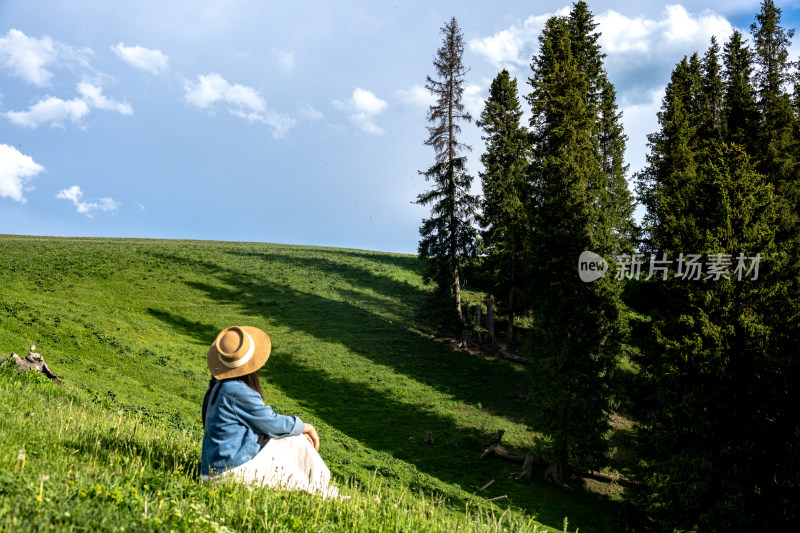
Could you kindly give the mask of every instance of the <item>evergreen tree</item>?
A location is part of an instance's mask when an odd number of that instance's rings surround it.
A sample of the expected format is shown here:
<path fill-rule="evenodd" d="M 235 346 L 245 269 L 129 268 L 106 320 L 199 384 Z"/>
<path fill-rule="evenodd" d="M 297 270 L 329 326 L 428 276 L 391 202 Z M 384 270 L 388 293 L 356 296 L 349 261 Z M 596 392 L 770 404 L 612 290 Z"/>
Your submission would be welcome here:
<path fill-rule="evenodd" d="M 624 163 L 624 155 L 627 138 L 623 131 L 621 120 L 622 116 L 616 103 L 616 90 L 609 80 L 603 66 L 604 55 L 598 42 L 601 33 L 595 31 L 597 26 L 586 2 L 579 1 L 574 4 L 567 20 L 570 35 L 571 49 L 578 69 L 585 74 L 586 85 L 584 95 L 587 105 L 594 109 L 593 140 L 601 162 L 601 171 L 589 185 L 600 208 L 595 229 L 595 238 L 599 241 L 611 237 L 601 245 L 605 252 L 614 255 L 632 251 L 638 234 L 633 215 L 635 204 L 625 178 L 629 166 Z"/>
<path fill-rule="evenodd" d="M 724 123 L 725 141 L 743 146 L 748 154 L 755 158 L 756 152 L 755 145 L 758 134 L 758 116 L 754 91 L 752 86 L 753 64 L 752 53 L 738 29 L 732 35 L 729 41 L 725 44 L 723 60 L 724 64 L 723 76 L 724 92 Z"/>
<path fill-rule="evenodd" d="M 477 123 L 484 131 L 483 139 L 486 143 L 486 150 L 481 158 L 485 171 L 480 174 L 483 189 L 482 214 L 480 218 L 484 246 L 487 251 L 487 265 L 495 274 L 500 292 L 507 295 L 506 303 L 509 319 L 507 342 L 512 340 L 514 304 L 520 304 L 518 296 L 524 292 L 525 277 L 523 267 L 525 260 L 525 245 L 529 232 L 526 208 L 530 194 L 527 176 L 530 154 L 530 143 L 527 129 L 519 123 L 522 113 L 518 96 L 516 79 L 512 79 L 508 71 L 503 69 L 492 82 L 486 104 Z"/>
<path fill-rule="evenodd" d="M 550 477 L 561 482 L 570 467 L 579 468 L 596 467 L 604 461 L 610 402 L 609 375 L 614 365 L 623 328 L 621 319 L 620 284 L 613 276 L 603 277 L 591 283 L 583 283 L 575 273 L 576 260 L 583 251 L 590 250 L 603 255 L 611 252 L 611 225 L 604 210 L 609 201 L 609 186 L 599 147 L 598 104 L 601 100 L 602 69 L 596 68 L 599 51 L 595 46 L 597 35 L 584 3 L 579 2 L 568 18 L 556 17 L 549 19 L 539 39 L 541 49 L 532 62 L 531 92 L 527 98 L 532 108 L 533 161 L 530 178 L 533 188 L 530 210 L 532 218 L 530 276 L 533 289 L 534 341 L 531 348 L 533 381 L 541 427 L 552 439 Z"/>
<path fill-rule="evenodd" d="M 708 144 L 719 144 L 715 141 L 722 140 L 724 134 L 725 118 L 723 99 L 724 89 L 719 60 L 720 48 L 715 37 L 712 36 L 710 46 L 701 63 L 702 72 L 701 77 L 701 105 L 702 113 L 699 120 L 700 124 L 698 134 L 701 140 Z"/>
<path fill-rule="evenodd" d="M 790 258 L 793 246 L 779 236 L 780 203 L 768 178 L 757 171 L 756 163 L 745 151 L 747 121 L 732 114 L 731 109 L 749 109 L 746 48 L 735 34 L 726 46 L 723 115 L 726 119 L 723 134 L 745 142 L 730 144 L 720 141 L 717 128 L 709 127 L 712 108 L 708 94 L 717 94 L 711 49 L 702 63 L 684 58 L 673 71 L 659 116 L 660 131 L 650 136 L 648 165 L 639 175 L 639 191 L 645 207 L 650 251 L 660 258 L 665 254 L 674 261 L 667 280 L 651 282 L 652 347 L 639 361 L 647 395 L 639 402 L 644 411 L 640 452 L 648 467 L 649 506 L 661 528 L 716 530 L 784 529 L 796 506 L 798 485 L 798 423 L 796 411 L 791 407 L 797 373 L 796 340 L 798 310 Z M 679 254 L 704 254 L 704 268 L 716 257 L 729 267 L 729 274 L 718 279 L 704 275 L 698 280 L 676 278 Z M 758 280 L 737 280 L 738 256 L 745 258 L 760 256 Z"/>
<path fill-rule="evenodd" d="M 697 180 L 697 161 L 698 141 L 696 116 L 699 106 L 701 73 L 697 56 L 693 55 L 691 61 L 685 57 L 673 71 L 670 82 L 667 86 L 661 110 L 658 114 L 661 131 L 648 135 L 649 153 L 647 157 L 647 166 L 637 174 L 638 195 L 646 210 L 644 217 L 646 239 L 644 249 L 651 253 L 677 254 L 688 249 L 687 244 L 693 242 L 697 224 L 695 218 L 697 210 L 694 206 L 699 199 L 692 194 Z"/>
<path fill-rule="evenodd" d="M 420 229 L 421 239 L 418 249 L 419 256 L 427 265 L 424 278 L 426 282 L 435 282 L 437 288 L 435 295 L 438 304 L 444 306 L 447 314 L 455 314 L 462 326 L 460 263 L 462 256 L 474 254 L 476 231 L 472 224 L 478 199 L 470 193 L 472 178 L 466 171 L 466 158 L 459 154 L 471 148 L 457 140 L 461 131 L 460 122 L 471 122 L 471 115 L 465 110 L 462 100 L 467 69 L 462 62 L 464 48 L 463 35 L 454 17 L 440 29 L 444 40 L 435 57 L 434 62 L 437 78 L 427 77 L 426 88 L 438 99 L 428 110 L 429 136 L 425 144 L 433 147 L 436 153 L 436 163 L 420 174 L 433 183 L 432 189 L 418 196 L 417 203 L 431 206 L 431 217 L 424 220 Z"/>
<path fill-rule="evenodd" d="M 797 460 L 786 453 L 796 448 L 782 419 L 788 392 L 785 372 L 790 361 L 771 339 L 780 320 L 774 309 L 787 309 L 783 297 L 787 286 L 781 280 L 788 255 L 775 240 L 776 205 L 771 186 L 757 173 L 741 146 L 718 143 L 697 161 L 697 178 L 687 193 L 700 199 L 679 217 L 664 221 L 659 241 L 666 248 L 704 254 L 705 268 L 717 256 L 727 272 L 717 280 L 705 273 L 697 280 L 676 278 L 675 268 L 668 273 L 669 279 L 655 282 L 652 314 L 654 348 L 639 360 L 650 395 L 642 401 L 649 409 L 639 430 L 643 446 L 639 451 L 648 465 L 649 506 L 659 524 L 664 528 L 736 531 L 784 526 L 786 500 L 780 491 L 790 489 L 784 467 L 797 467 Z M 754 266 L 756 255 L 760 258 L 756 281 L 751 273 L 738 280 L 739 257 L 746 270 Z M 670 228 L 689 220 L 693 223 L 681 230 Z"/>
<path fill-rule="evenodd" d="M 775 187 L 779 203 L 779 234 L 781 239 L 797 238 L 800 213 L 800 192 L 797 178 L 798 160 L 798 145 L 794 135 L 796 123 L 791 97 L 787 91 L 787 85 L 790 80 L 788 49 L 795 30 L 785 30 L 781 25 L 781 11 L 772 0 L 764 0 L 761 11 L 750 28 L 755 46 L 755 62 L 758 67 L 754 77 L 758 97 L 757 102 L 760 119 L 757 152 L 758 169 Z"/>
<path fill-rule="evenodd" d="M 624 161 L 624 157 L 627 138 L 621 123 L 622 115 L 616 103 L 616 89 L 604 76 L 600 86 L 600 97 L 597 138 L 603 176 L 608 188 L 608 201 L 602 210 L 608 215 L 611 228 L 610 234 L 612 241 L 609 246 L 610 255 L 633 254 L 635 244 L 639 241 L 639 229 L 634 220 L 635 203 L 626 178 L 629 167 Z"/>

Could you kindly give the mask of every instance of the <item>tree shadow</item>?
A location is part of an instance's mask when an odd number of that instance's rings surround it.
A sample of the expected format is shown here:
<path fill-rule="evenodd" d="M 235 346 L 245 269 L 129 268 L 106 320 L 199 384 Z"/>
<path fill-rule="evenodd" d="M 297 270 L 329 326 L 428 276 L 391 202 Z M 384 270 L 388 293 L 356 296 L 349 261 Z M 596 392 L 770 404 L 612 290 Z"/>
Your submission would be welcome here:
<path fill-rule="evenodd" d="M 169 325 L 181 333 L 194 339 L 196 343 L 206 345 L 211 345 L 219 332 L 216 326 L 196 321 L 192 321 L 168 311 L 151 308 L 147 308 L 147 312 L 153 317 Z"/>
<path fill-rule="evenodd" d="M 465 352 L 454 351 L 449 343 L 437 341 L 421 334 L 401 321 L 390 320 L 343 301 L 331 300 L 315 295 L 268 283 L 246 284 L 234 272 L 218 273 L 216 277 L 228 287 L 188 281 L 188 285 L 227 305 L 237 306 L 243 315 L 258 316 L 296 331 L 305 333 L 321 341 L 343 345 L 352 353 L 393 369 L 469 405 L 481 404 L 484 410 L 528 424 L 533 423 L 523 398 L 528 388 L 528 374 L 521 367 L 497 358 L 478 357 Z M 267 306 L 258 304 L 265 301 L 277 303 Z M 231 287 L 243 287 L 238 290 Z"/>
<path fill-rule="evenodd" d="M 322 254 L 311 256 L 295 256 L 289 257 L 280 253 L 228 251 L 229 255 L 260 258 L 272 264 L 289 265 L 320 273 L 320 275 L 333 275 L 341 278 L 356 287 L 372 290 L 393 298 L 409 303 L 420 300 L 428 293 L 419 287 L 405 281 L 401 281 L 384 274 L 378 269 L 373 269 L 341 261 L 336 261 L 322 256 Z M 407 271 L 416 275 L 420 275 L 421 269 L 419 262 L 413 258 L 376 255 L 346 251 L 336 252 L 339 257 L 358 258 L 365 262 L 378 263 L 398 270 Z"/>
<path fill-rule="evenodd" d="M 232 306 L 244 315 L 257 316 L 296 331 L 306 333 L 321 341 L 342 345 L 355 354 L 395 370 L 469 405 L 481 404 L 484 410 L 530 425 L 534 423 L 524 396 L 528 393 L 529 376 L 522 367 L 494 356 L 482 356 L 454 350 L 448 342 L 439 341 L 419 331 L 411 321 L 415 299 L 421 301 L 427 293 L 419 288 L 355 265 L 344 265 L 324 257 L 273 257 L 281 254 L 225 250 L 230 255 L 263 258 L 271 264 L 294 265 L 304 273 L 311 271 L 334 273 L 352 287 L 361 287 L 369 291 L 362 292 L 336 284 L 330 289 L 335 299 L 297 290 L 295 281 L 277 282 L 266 279 L 270 276 L 255 276 L 244 267 L 236 270 L 203 259 L 158 253 L 162 261 L 189 264 L 204 273 L 203 281 L 181 280 L 187 285 L 221 304 Z M 156 310 L 154 315 L 203 344 L 210 344 L 221 328 L 192 321 L 163 310 Z M 368 308 L 379 309 L 391 318 L 363 308 L 361 304 Z M 371 254 L 353 252 L 354 256 L 372 258 Z"/>
<path fill-rule="evenodd" d="M 443 467 L 445 461 L 451 465 L 475 458 L 475 449 L 490 439 L 489 433 L 479 429 L 461 427 L 453 417 L 393 398 L 385 390 L 339 376 L 333 376 L 324 371 L 304 364 L 298 356 L 296 348 L 285 348 L 272 356 L 263 372 L 262 382 L 267 383 L 266 394 L 270 385 L 277 387 L 301 406 L 329 425 L 372 449 L 391 453 L 395 457 L 436 475 L 446 482 L 464 481 L 461 469 L 450 471 Z M 424 436 L 428 431 L 435 435 L 436 446 L 428 446 L 408 438 Z M 455 448 L 453 444 L 466 442 L 471 445 Z"/>
<path fill-rule="evenodd" d="M 530 407 L 524 398 L 529 378 L 524 370 L 506 361 L 481 358 L 452 350 L 448 344 L 435 341 L 408 327 L 405 320 L 391 320 L 350 303 L 354 289 L 336 288 L 335 292 L 345 298 L 339 300 L 297 290 L 292 286 L 254 278 L 252 273 L 223 267 L 213 263 L 193 261 L 204 270 L 204 281 L 182 280 L 186 285 L 242 315 L 261 319 L 303 333 L 323 342 L 342 345 L 351 353 L 392 369 L 469 405 L 482 404 L 482 410 L 527 423 Z M 334 375 L 303 362 L 307 355 L 302 347 L 276 344 L 261 383 L 276 386 L 306 411 L 318 417 L 331 427 L 373 450 L 385 452 L 447 483 L 455 483 L 465 488 L 518 470 L 518 465 L 497 461 L 477 461 L 480 450 L 499 427 L 467 427 L 434 406 L 420 405 L 398 399 L 398 390 L 351 379 L 345 374 Z M 565 514 L 584 523 L 598 522 L 598 518 L 587 518 L 600 512 L 597 496 L 584 493 L 567 495 L 541 481 L 508 488 L 512 504 L 554 527 L 559 527 Z M 155 311 L 154 316 L 193 338 L 208 344 L 218 332 L 216 327 L 189 320 L 170 311 Z M 426 446 L 421 439 L 429 430 L 435 438 L 435 446 Z M 384 305 L 382 298 L 358 293 L 359 298 L 370 298 L 373 305 Z M 560 507 L 569 500 L 569 509 Z M 314 264 L 308 258 L 303 265 Z M 336 262 L 326 261 L 332 268 Z"/>

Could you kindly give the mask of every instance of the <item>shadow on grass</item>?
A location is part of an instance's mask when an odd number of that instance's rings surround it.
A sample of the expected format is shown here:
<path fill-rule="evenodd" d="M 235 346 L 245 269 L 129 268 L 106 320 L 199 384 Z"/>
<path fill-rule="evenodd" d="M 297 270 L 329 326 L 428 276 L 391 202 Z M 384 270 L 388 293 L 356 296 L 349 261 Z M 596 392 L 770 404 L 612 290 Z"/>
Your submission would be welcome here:
<path fill-rule="evenodd" d="M 380 254 L 373 255 L 347 251 L 335 252 L 338 257 L 356 258 L 365 263 L 377 263 L 376 268 L 372 269 L 342 261 L 331 260 L 322 254 L 289 256 L 280 253 L 231 251 L 226 253 L 234 256 L 259 258 L 267 262 L 269 266 L 280 265 L 285 269 L 297 267 L 306 272 L 317 272 L 321 277 L 332 276 L 342 279 L 352 286 L 371 291 L 398 301 L 401 305 L 393 305 L 385 300 L 376 300 L 382 306 L 391 308 L 386 310 L 400 315 L 405 314 L 416 306 L 421 305 L 427 291 L 406 281 L 398 280 L 384 274 L 384 264 L 395 270 L 403 270 L 421 277 L 422 265 L 414 258 L 389 256 Z M 360 294 L 358 299 L 364 299 L 365 295 Z"/>
<path fill-rule="evenodd" d="M 219 303 L 234 307 L 244 316 L 259 317 L 332 344 L 341 344 L 354 354 L 390 368 L 449 395 L 468 405 L 482 404 L 483 409 L 511 419 L 527 421 L 530 407 L 517 398 L 527 389 L 528 377 L 525 371 L 505 361 L 484 359 L 452 351 L 449 346 L 426 337 L 408 327 L 409 318 L 394 321 L 351 304 L 349 298 L 370 299 L 371 304 L 384 306 L 383 300 L 351 289 L 333 288 L 344 300 L 329 299 L 313 293 L 299 291 L 288 285 L 254 277 L 252 273 L 225 268 L 217 264 L 204 263 L 208 282 L 184 281 L 187 285 Z M 302 362 L 307 355 L 299 347 L 276 345 L 263 381 L 279 388 L 327 424 L 372 449 L 386 452 L 445 482 L 458 484 L 465 488 L 517 470 L 517 465 L 495 461 L 476 461 L 480 450 L 498 428 L 465 428 L 433 406 L 423 406 L 401 401 L 401 391 L 389 390 L 328 373 Z M 568 495 L 540 481 L 508 488 L 513 504 L 554 527 L 561 527 L 564 515 L 569 514 L 574 523 L 590 524 L 608 520 L 608 500 L 591 494 L 579 493 Z M 299 264 L 305 269 L 332 269 L 352 285 L 373 289 L 381 276 L 367 270 L 351 266 L 340 270 L 338 262 L 308 257 L 296 262 L 288 258 L 283 262 Z M 158 317 L 183 332 L 209 343 L 217 331 L 212 326 L 196 323 L 169 312 L 161 312 Z M 388 279 L 388 295 L 402 298 L 405 288 L 402 282 Z M 419 442 L 429 430 L 435 438 L 436 446 L 425 446 Z M 582 525 L 584 531 L 593 529 Z"/>
<path fill-rule="evenodd" d="M 227 304 L 238 305 L 243 315 L 258 316 L 329 343 L 343 345 L 352 353 L 393 369 L 469 405 L 482 404 L 483 409 L 528 423 L 527 406 L 519 399 L 527 389 L 528 377 L 525 371 L 501 360 L 488 360 L 452 350 L 449 344 L 435 341 L 409 328 L 404 321 L 392 321 L 343 301 L 330 300 L 314 294 L 300 292 L 290 288 L 266 283 L 237 290 L 198 282 L 187 282 L 191 287 Z M 217 277 L 230 287 L 245 287 L 235 274 L 228 273 Z M 279 302 L 278 305 L 258 306 L 262 301 Z"/>
<path fill-rule="evenodd" d="M 238 251 L 227 251 L 228 255 L 262 258 L 270 265 L 295 265 L 307 278 L 309 272 L 331 273 L 353 287 L 368 289 L 365 293 L 336 283 L 331 290 L 338 299 L 330 299 L 311 292 L 303 292 L 286 282 L 269 280 L 273 272 L 259 276 L 252 272 L 252 263 L 235 270 L 219 264 L 190 257 L 159 255 L 162 260 L 191 265 L 205 273 L 204 281 L 182 281 L 187 285 L 221 304 L 232 305 L 243 315 L 257 316 L 328 343 L 341 344 L 353 353 L 395 370 L 469 405 L 481 404 L 483 409 L 525 423 L 532 423 L 524 397 L 529 379 L 524 369 L 501 359 L 480 357 L 453 351 L 448 343 L 436 341 L 414 329 L 411 318 L 415 303 L 423 299 L 426 291 L 402 281 L 373 272 L 369 268 L 340 263 L 324 257 L 282 257 L 280 253 Z M 166 310 L 150 310 L 154 316 L 202 344 L 210 344 L 219 331 L 215 326 L 195 322 Z M 398 317 L 395 321 L 372 311 L 381 311 Z M 370 259 L 372 255 L 353 252 L 354 256 Z M 403 257 L 409 265 L 417 260 Z M 351 302 L 363 304 L 368 310 Z M 378 254 L 376 257 L 395 258 Z"/>
<path fill-rule="evenodd" d="M 192 338 L 196 343 L 206 345 L 211 345 L 219 332 L 215 326 L 196 321 L 192 321 L 168 311 L 151 308 L 147 308 L 147 312 L 156 319 L 168 324 L 185 335 Z"/>

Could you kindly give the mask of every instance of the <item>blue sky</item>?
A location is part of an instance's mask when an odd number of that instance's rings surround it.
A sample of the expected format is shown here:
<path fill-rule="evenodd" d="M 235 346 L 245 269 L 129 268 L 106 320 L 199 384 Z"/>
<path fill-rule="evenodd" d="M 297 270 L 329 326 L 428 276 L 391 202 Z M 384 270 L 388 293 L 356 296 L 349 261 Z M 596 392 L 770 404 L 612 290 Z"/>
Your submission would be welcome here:
<path fill-rule="evenodd" d="M 424 145 L 427 107 L 431 101 L 423 88 L 426 75 L 433 74 L 432 58 L 441 43 L 440 26 L 455 15 L 467 41 L 464 63 L 471 68 L 464 102 L 477 118 L 492 79 L 505 66 L 517 77 L 521 94 L 527 94 L 530 57 L 536 52 L 538 35 L 548 15 L 567 12 L 571 3 L 551 0 L 489 3 L 468 1 L 342 2 L 195 0 L 109 2 L 105 0 L 0 0 L 0 234 L 206 239 L 290 243 L 415 253 L 425 208 L 412 203 L 428 186 L 418 173 L 433 163 L 433 149 Z M 723 44 L 734 27 L 747 31 L 760 7 L 759 1 L 734 0 L 729 2 L 637 3 L 604 0 L 588 3 L 601 31 L 609 78 L 615 84 L 626 130 L 631 174 L 643 166 L 647 134 L 657 129 L 655 115 L 672 67 L 686 54 L 705 50 L 712 34 Z M 468 160 L 478 190 L 482 142 L 476 125 L 464 125 L 464 140 L 474 148 Z M 778 2 L 786 27 L 798 27 L 799 2 Z M 792 45 L 792 60 L 800 57 L 800 46 Z"/>

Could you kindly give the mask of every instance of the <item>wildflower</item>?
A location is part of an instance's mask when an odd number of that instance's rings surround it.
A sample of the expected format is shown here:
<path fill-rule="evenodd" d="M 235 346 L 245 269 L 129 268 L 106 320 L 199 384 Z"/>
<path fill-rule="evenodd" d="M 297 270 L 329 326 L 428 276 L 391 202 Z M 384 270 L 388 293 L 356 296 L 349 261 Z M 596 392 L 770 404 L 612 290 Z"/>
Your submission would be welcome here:
<path fill-rule="evenodd" d="M 26 458 L 26 453 L 25 449 L 20 449 L 18 453 L 17 460 L 20 461 L 24 461 Z"/>

